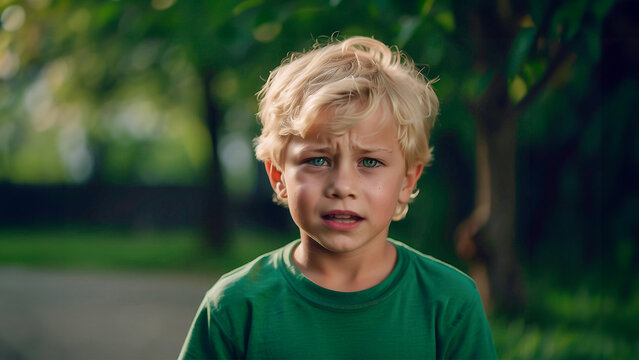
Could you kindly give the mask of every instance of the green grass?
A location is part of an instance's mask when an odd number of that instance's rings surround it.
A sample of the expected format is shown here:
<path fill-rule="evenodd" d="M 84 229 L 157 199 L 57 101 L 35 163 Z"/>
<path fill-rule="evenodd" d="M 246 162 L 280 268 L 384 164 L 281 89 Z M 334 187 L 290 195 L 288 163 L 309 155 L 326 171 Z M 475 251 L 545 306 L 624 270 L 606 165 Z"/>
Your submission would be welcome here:
<path fill-rule="evenodd" d="M 96 269 L 114 271 L 171 271 L 205 273 L 219 275 L 247 262 L 261 254 L 276 248 L 291 240 L 290 236 L 283 236 L 255 230 L 236 230 L 227 251 L 219 252 L 204 245 L 200 232 L 192 230 L 173 230 L 169 231 L 151 230 L 130 231 L 99 228 L 83 228 L 17 229 L 0 229 L 0 266 L 20 266 L 57 268 L 81 270 Z M 635 359 L 639 353 L 639 279 L 620 291 L 605 290 L 594 281 L 585 281 L 570 288 L 552 283 L 550 275 L 542 279 L 531 279 L 529 285 L 529 304 L 527 312 L 516 317 L 506 317 L 496 313 L 490 320 L 500 359 Z"/>
<path fill-rule="evenodd" d="M 595 325 L 578 328 L 561 324 L 543 326 L 520 318 L 508 321 L 492 319 L 491 324 L 497 348 L 501 359 L 635 359 L 639 351 L 639 340 L 630 338 L 612 333 L 607 333 Z"/>
<path fill-rule="evenodd" d="M 530 292 L 528 308 L 525 314 L 514 318 L 507 318 L 497 314 L 491 317 L 491 325 L 497 348 L 501 359 L 636 359 L 639 352 L 639 285 L 639 281 L 626 285 L 631 289 L 630 296 L 623 296 L 616 292 L 583 280 L 571 288 L 557 286 L 547 279 L 532 280 L 529 285 Z"/>
<path fill-rule="evenodd" d="M 169 231 L 151 230 L 130 231 L 99 228 L 70 228 L 54 229 L 38 228 L 36 229 L 0 229 L 0 265 L 76 269 L 131 270 L 158 270 L 208 272 L 221 273 L 240 265 L 267 251 L 274 249 L 282 244 L 273 236 L 265 236 L 254 231 L 237 231 L 228 249 L 222 253 L 205 245 L 200 232 L 193 230 L 173 230 Z"/>

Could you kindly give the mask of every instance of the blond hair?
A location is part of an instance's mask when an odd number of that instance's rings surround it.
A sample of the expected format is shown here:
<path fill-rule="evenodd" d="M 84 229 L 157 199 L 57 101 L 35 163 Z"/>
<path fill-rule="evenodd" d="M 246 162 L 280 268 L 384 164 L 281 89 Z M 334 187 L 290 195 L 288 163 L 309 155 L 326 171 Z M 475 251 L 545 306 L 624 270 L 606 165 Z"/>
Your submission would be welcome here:
<path fill-rule="evenodd" d="M 432 150 L 429 146 L 430 133 L 438 113 L 439 103 L 431 85 L 433 81 L 425 78 L 408 56 L 394 47 L 390 48 L 376 39 L 365 37 L 354 37 L 341 41 L 330 40 L 325 46 L 318 43 L 307 53 L 292 53 L 283 60 L 281 65 L 271 72 L 264 86 L 257 94 L 259 105 L 258 116 L 262 125 L 262 133 L 255 139 L 257 159 L 270 162 L 278 169 L 282 169 L 284 150 L 291 136 L 305 137 L 312 129 L 320 113 L 326 110 L 334 111 L 333 121 L 321 126 L 328 126 L 328 131 L 338 134 L 345 132 L 356 123 L 372 114 L 383 104 L 397 125 L 397 137 L 408 168 L 420 161 L 427 165 L 432 161 Z M 393 220 L 404 218 L 408 208 L 407 204 L 399 204 Z"/>

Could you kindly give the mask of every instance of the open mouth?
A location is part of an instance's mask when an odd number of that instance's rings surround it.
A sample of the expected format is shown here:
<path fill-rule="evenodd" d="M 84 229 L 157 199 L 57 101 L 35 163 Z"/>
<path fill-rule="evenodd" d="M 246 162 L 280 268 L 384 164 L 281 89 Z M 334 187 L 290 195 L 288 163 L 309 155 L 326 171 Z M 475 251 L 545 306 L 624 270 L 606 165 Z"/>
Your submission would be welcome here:
<path fill-rule="evenodd" d="M 357 214 L 353 212 L 347 211 L 334 211 L 323 215 L 322 217 L 324 220 L 331 221 L 339 223 L 346 223 L 344 224 L 354 223 L 363 220 L 363 218 Z"/>

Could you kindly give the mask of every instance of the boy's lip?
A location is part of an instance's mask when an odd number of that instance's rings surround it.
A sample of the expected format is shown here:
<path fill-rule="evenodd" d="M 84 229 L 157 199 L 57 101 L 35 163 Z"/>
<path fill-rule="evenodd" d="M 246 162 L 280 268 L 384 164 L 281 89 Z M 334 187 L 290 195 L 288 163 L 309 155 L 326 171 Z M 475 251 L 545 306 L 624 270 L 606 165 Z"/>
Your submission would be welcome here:
<path fill-rule="evenodd" d="M 353 211 L 345 210 L 332 210 L 326 212 L 322 214 L 322 217 L 347 217 L 363 219 L 363 217 L 357 213 Z"/>
<path fill-rule="evenodd" d="M 326 226 L 334 230 L 340 231 L 344 231 L 351 230 L 357 227 L 364 218 L 362 216 L 355 212 L 347 210 L 333 210 L 326 212 L 321 215 L 323 221 Z"/>

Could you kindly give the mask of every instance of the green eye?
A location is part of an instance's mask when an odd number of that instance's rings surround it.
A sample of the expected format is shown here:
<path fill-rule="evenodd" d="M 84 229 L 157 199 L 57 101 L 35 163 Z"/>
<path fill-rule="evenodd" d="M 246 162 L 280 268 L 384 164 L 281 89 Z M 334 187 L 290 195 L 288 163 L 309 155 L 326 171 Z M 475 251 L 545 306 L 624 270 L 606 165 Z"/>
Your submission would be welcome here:
<path fill-rule="evenodd" d="M 322 166 L 326 164 L 326 160 L 325 158 L 317 157 L 318 158 L 313 158 L 308 161 L 309 164 L 315 166 Z"/>
<path fill-rule="evenodd" d="M 362 160 L 362 164 L 364 167 L 371 168 L 376 167 L 379 163 L 379 161 L 375 159 L 370 158 L 366 158 Z"/>

